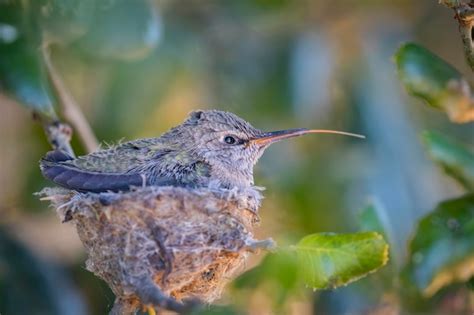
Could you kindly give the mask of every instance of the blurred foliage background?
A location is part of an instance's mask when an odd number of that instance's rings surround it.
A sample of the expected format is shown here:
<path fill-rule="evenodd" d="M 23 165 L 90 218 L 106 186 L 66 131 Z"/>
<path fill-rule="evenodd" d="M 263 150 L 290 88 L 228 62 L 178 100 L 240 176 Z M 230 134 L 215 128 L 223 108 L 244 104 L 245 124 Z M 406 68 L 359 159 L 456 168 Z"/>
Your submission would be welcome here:
<path fill-rule="evenodd" d="M 0 0 L 0 172 L 0 314 L 105 314 L 112 304 L 113 295 L 104 283 L 84 269 L 85 254 L 72 226 L 60 223 L 53 211 L 33 194 L 49 184 L 40 174 L 37 161 L 50 149 L 40 125 L 33 122 L 30 108 L 18 106 L 18 101 L 53 113 L 57 103 L 41 63 L 41 46 L 48 42 L 52 61 L 101 142 L 113 143 L 121 139 L 156 136 L 182 121 L 188 112 L 195 109 L 215 108 L 234 112 L 259 128 L 270 130 L 294 127 L 328 128 L 364 133 L 366 141 L 325 135 L 307 137 L 277 145 L 269 149 L 256 168 L 256 184 L 267 187 L 258 237 L 274 237 L 280 244 L 287 244 L 307 234 L 321 231 L 350 232 L 358 230 L 359 211 L 369 204 L 383 220 L 385 232 L 390 234 L 392 262 L 384 271 L 338 290 L 315 292 L 301 289 L 290 295 L 291 281 L 268 282 L 240 277 L 221 303 L 234 305 L 232 312 L 247 314 L 426 314 L 466 314 L 474 308 L 472 285 L 453 284 L 429 297 L 401 297 L 393 291 L 406 286 L 390 274 L 407 263 L 407 242 L 412 238 L 417 222 L 443 200 L 461 195 L 464 189 L 438 169 L 424 151 L 419 131 L 429 129 L 449 136 L 472 147 L 474 143 L 474 124 L 453 125 L 441 112 L 420 105 L 420 101 L 408 95 L 398 79 L 393 55 L 402 42 L 414 40 L 448 61 L 470 80 L 473 75 L 466 64 L 453 13 L 433 0 L 361 1 L 283 0 L 198 1 L 92 0 Z M 270 268 L 283 265 L 266 263 L 268 278 L 285 277 L 285 268 Z M 78 154 L 86 151 L 75 136 L 72 143 Z M 434 253 L 434 265 L 438 254 L 449 255 L 449 245 Z M 260 255 L 249 262 L 249 269 L 261 260 Z M 214 312 L 230 313 L 230 309 L 219 309 Z"/>

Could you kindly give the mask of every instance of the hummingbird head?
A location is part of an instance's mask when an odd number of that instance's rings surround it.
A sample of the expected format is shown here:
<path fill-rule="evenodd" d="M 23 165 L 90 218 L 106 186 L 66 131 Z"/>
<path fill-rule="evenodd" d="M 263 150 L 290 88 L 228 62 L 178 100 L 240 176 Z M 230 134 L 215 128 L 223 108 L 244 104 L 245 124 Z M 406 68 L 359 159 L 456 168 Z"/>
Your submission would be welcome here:
<path fill-rule="evenodd" d="M 214 110 L 199 110 L 191 113 L 186 121 L 181 125 L 172 129 L 169 134 L 174 134 L 173 138 L 181 138 L 180 142 L 184 145 L 183 149 L 203 160 L 211 166 L 211 180 L 217 181 L 220 187 L 253 186 L 253 168 L 266 149 L 272 144 L 281 140 L 290 138 L 310 133 L 336 133 L 359 137 L 363 136 L 336 131 L 326 130 L 292 129 L 267 132 L 259 130 L 243 119 L 229 112 Z"/>

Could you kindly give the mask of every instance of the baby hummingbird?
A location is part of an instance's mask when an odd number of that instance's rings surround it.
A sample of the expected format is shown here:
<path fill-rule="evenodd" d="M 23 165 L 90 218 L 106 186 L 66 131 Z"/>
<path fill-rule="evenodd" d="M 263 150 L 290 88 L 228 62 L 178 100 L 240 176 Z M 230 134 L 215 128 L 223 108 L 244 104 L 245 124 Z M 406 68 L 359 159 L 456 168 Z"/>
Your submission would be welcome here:
<path fill-rule="evenodd" d="M 50 151 L 40 162 L 40 167 L 44 176 L 59 185 L 74 190 L 96 192 L 129 190 L 131 186 L 160 185 L 203 187 L 211 186 L 225 188 L 253 186 L 253 167 L 270 144 L 285 139 L 311 133 L 333 133 L 363 138 L 363 136 L 339 131 L 327 130 L 293 129 L 269 132 L 264 132 L 255 128 L 246 121 L 231 113 L 217 110 L 193 111 L 184 122 L 156 138 L 138 139 L 76 158 L 71 157 L 62 151 Z"/>

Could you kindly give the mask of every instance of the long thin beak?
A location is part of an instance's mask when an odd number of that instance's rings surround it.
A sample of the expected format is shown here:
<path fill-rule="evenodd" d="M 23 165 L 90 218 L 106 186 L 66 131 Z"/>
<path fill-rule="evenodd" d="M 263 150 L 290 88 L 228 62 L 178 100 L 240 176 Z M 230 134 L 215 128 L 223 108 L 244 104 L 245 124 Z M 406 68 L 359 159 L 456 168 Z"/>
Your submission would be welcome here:
<path fill-rule="evenodd" d="M 301 128 L 297 129 L 292 129 L 276 131 L 264 133 L 264 134 L 250 141 L 260 146 L 265 146 L 278 141 L 285 139 L 299 136 L 312 133 L 317 133 L 336 134 L 354 137 L 360 138 L 364 139 L 366 137 L 362 135 L 346 132 L 333 130 L 317 129 L 312 129 Z"/>

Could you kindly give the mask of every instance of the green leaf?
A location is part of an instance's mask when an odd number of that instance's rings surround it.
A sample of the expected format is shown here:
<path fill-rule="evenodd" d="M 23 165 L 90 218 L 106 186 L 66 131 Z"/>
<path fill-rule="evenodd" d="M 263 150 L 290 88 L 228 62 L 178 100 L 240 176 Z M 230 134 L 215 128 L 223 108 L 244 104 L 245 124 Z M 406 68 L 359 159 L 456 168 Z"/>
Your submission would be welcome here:
<path fill-rule="evenodd" d="M 37 11 L 35 6 L 37 2 L 33 1 L 26 0 L 22 1 L 0 1 L 0 43 L 11 43 L 13 38 L 17 38 L 20 36 L 33 45 L 38 46 L 40 45 L 40 31 L 36 22 Z M 9 36 L 10 32 L 5 33 L 5 26 L 8 28 L 13 26 L 16 36 L 13 37 Z M 3 36 L 7 34 L 7 36 Z"/>
<path fill-rule="evenodd" d="M 161 26 L 159 16 L 155 7 L 147 0 L 112 0 L 105 4 L 96 5 L 89 30 L 79 41 L 78 44 L 84 51 L 93 56 L 105 58 L 110 58 L 126 60 L 140 59 L 148 55 L 157 44 L 159 40 L 161 31 Z"/>
<path fill-rule="evenodd" d="M 469 191 L 474 191 L 474 151 L 459 143 L 449 138 L 437 133 L 431 132 L 425 132 L 423 135 L 423 140 L 427 150 L 432 159 L 442 167 L 446 173 L 455 179 Z"/>
<path fill-rule="evenodd" d="M 2 87 L 9 94 L 26 106 L 51 118 L 55 118 L 56 116 L 53 106 L 53 98 L 45 70 L 41 62 L 38 49 L 32 47 L 24 40 L 20 38 L 11 43 L 0 43 L 0 83 Z"/>
<path fill-rule="evenodd" d="M 156 8 L 152 5 L 150 0 L 111 0 L 104 2 L 93 0 L 41 0 L 37 10 L 41 13 L 38 18 L 45 40 L 67 44 L 76 42 L 87 54 L 97 57 L 119 59 L 137 59 L 145 57 L 157 44 L 161 30 L 161 25 Z"/>
<path fill-rule="evenodd" d="M 426 100 L 433 106 L 438 105 L 438 101 L 439 95 L 444 93 L 447 85 L 450 80 L 457 80 L 462 79 L 462 75 L 453 67 L 442 59 L 425 48 L 413 43 L 406 43 L 400 47 L 395 55 L 395 59 L 401 79 L 409 91 L 415 95 Z"/>
<path fill-rule="evenodd" d="M 378 232 L 383 235 L 385 239 L 390 239 L 392 234 L 391 228 L 389 224 L 389 220 L 387 216 L 386 209 L 378 202 L 372 199 L 359 213 L 359 218 L 360 229 L 363 231 L 374 231 Z"/>
<path fill-rule="evenodd" d="M 362 232 L 353 234 L 337 234 L 327 233 L 310 235 L 303 238 L 294 248 L 296 252 L 303 279 L 306 284 L 316 289 L 320 289 L 335 288 L 347 284 L 360 278 L 372 272 L 385 265 L 388 260 L 388 251 L 389 247 L 381 235 L 375 232 Z"/>
<path fill-rule="evenodd" d="M 83 36 L 90 28 L 96 8 L 99 3 L 95 0 L 42 0 L 37 3 L 38 7 L 37 9 L 40 14 L 38 20 L 44 35 L 48 41 L 49 40 L 58 41 L 62 43 L 68 43 Z"/>
<path fill-rule="evenodd" d="M 233 286 L 236 289 L 256 288 L 264 284 L 269 284 L 265 288 L 270 291 L 276 302 L 276 307 L 282 307 L 281 302 L 285 300 L 287 296 L 293 294 L 304 285 L 317 289 L 332 289 L 347 284 L 375 271 L 387 263 L 388 259 L 388 246 L 381 235 L 375 232 L 364 232 L 352 234 L 330 234 L 326 233 L 307 235 L 297 245 L 282 249 L 274 253 L 268 254 L 258 266 L 246 272 L 234 281 Z"/>
<path fill-rule="evenodd" d="M 24 7 L 18 2 L 0 2 L 0 87 L 13 97 L 30 108 L 51 118 L 55 118 L 53 106 L 53 98 L 48 83 L 48 79 L 42 64 L 40 56 L 39 43 L 32 30 L 29 7 L 23 1 Z"/>
<path fill-rule="evenodd" d="M 430 105 L 446 112 L 452 121 L 460 123 L 473 120 L 474 106 L 471 96 L 470 88 L 467 82 L 457 70 L 445 61 L 428 50 L 418 45 L 412 43 L 408 43 L 401 46 L 394 56 L 400 79 L 409 93 L 424 100 Z"/>
<path fill-rule="evenodd" d="M 53 106 L 53 98 L 46 74 L 40 59 L 38 51 L 33 50 L 28 44 L 21 40 L 18 40 L 10 44 L 0 44 L 0 83 L 5 90 L 19 101 L 26 106 L 51 118 L 56 118 Z"/>
<path fill-rule="evenodd" d="M 408 277 L 425 296 L 432 296 L 441 288 L 453 282 L 467 282 L 474 273 L 474 195 L 471 194 L 460 198 L 447 201 L 440 203 L 434 211 L 426 216 L 420 221 L 413 238 L 409 245 L 409 261 L 403 271 Z"/>

